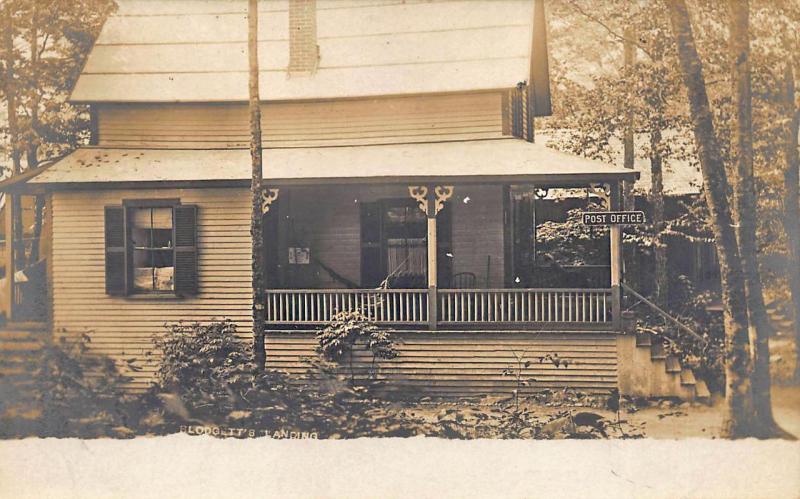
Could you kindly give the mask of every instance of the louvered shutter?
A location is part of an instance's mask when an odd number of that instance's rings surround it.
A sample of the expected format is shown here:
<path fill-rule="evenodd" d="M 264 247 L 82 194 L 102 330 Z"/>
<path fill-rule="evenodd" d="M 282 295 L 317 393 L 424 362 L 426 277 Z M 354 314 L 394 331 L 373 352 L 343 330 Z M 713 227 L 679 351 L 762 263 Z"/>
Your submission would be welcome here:
<path fill-rule="evenodd" d="M 374 202 L 366 202 L 360 204 L 361 210 L 361 285 L 365 287 L 376 287 L 385 277 L 384 264 L 382 260 L 381 229 L 381 207 L 380 203 Z"/>
<path fill-rule="evenodd" d="M 125 212 L 123 206 L 107 206 L 105 210 L 105 277 L 106 293 L 110 295 L 126 295 L 128 290 L 127 281 L 127 274 Z"/>
<path fill-rule="evenodd" d="M 198 285 L 197 266 L 197 207 L 193 205 L 179 205 L 174 207 L 175 257 L 175 277 L 174 282 L 176 295 L 192 295 L 197 294 Z"/>

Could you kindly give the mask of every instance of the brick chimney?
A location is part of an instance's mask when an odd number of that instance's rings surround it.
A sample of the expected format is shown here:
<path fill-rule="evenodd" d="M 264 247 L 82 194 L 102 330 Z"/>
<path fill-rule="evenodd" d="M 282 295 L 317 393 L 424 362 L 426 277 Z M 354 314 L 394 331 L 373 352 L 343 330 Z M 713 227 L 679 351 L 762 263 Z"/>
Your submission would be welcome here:
<path fill-rule="evenodd" d="M 310 75 L 316 72 L 319 61 L 319 47 L 317 43 L 316 0 L 289 0 L 289 27 L 290 55 L 288 71 L 290 75 Z"/>

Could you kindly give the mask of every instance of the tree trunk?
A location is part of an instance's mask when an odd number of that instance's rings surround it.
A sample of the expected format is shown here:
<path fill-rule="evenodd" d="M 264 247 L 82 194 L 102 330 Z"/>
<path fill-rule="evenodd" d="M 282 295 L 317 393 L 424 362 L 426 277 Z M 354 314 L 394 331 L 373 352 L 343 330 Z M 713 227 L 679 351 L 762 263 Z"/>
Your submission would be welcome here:
<path fill-rule="evenodd" d="M 790 61 L 786 68 L 785 78 L 787 111 L 790 118 L 785 144 L 785 154 L 786 164 L 784 174 L 785 193 L 784 200 L 784 225 L 789 247 L 789 255 L 788 276 L 792 298 L 795 341 L 795 347 L 798 361 L 795 366 L 794 379 L 800 382 L 800 184 L 800 159 L 798 151 L 798 133 L 800 133 L 800 112 L 795 103 L 795 85 L 793 68 Z"/>
<path fill-rule="evenodd" d="M 624 156 L 623 167 L 629 169 L 634 169 L 635 154 L 634 149 L 635 145 L 634 134 L 634 115 L 632 106 L 628 106 L 625 112 L 625 123 L 623 141 L 623 148 Z M 625 37 L 623 49 L 624 65 L 626 76 L 630 77 L 632 73 L 635 60 L 635 47 L 632 41 L 635 35 L 634 30 L 630 27 L 625 30 L 624 38 Z M 635 209 L 633 188 L 634 182 L 626 182 L 623 183 L 623 202 L 624 210 L 631 211 Z M 629 87 L 633 86 L 629 82 Z"/>
<path fill-rule="evenodd" d="M 26 154 L 29 171 L 38 167 L 39 133 L 39 117 L 40 93 L 38 86 L 39 54 L 40 48 L 38 42 L 38 12 L 37 3 L 33 2 L 32 7 L 30 38 L 30 48 L 31 52 L 30 59 L 32 79 L 30 102 L 30 112 L 31 122 L 30 127 L 32 136 Z M 35 199 L 34 224 L 29 259 L 30 264 L 38 261 L 40 256 L 40 246 L 45 200 L 44 196 L 37 195 Z"/>
<path fill-rule="evenodd" d="M 21 156 L 19 144 L 19 131 L 17 115 L 17 90 L 14 80 L 13 12 L 11 4 L 7 4 L 4 13 L 5 20 L 3 42 L 4 46 L 6 71 L 5 78 L 5 89 L 7 105 L 8 125 L 8 133 L 10 144 L 10 151 L 12 163 L 12 175 L 20 174 L 21 170 Z M 14 229 L 11 234 L 6 234 L 6 244 L 13 244 L 14 250 L 14 261 L 18 267 L 24 258 L 24 247 L 21 202 L 19 195 L 9 196 L 13 207 L 15 215 L 13 223 Z"/>
<path fill-rule="evenodd" d="M 633 106 L 629 104 L 625 110 L 625 123 L 623 135 L 623 164 L 624 168 L 633 170 L 635 165 L 635 135 Z M 626 268 L 624 273 L 626 281 L 635 288 L 640 288 L 638 256 L 637 245 L 629 244 L 622 249 L 626 252 L 624 260 Z M 626 77 L 628 81 L 628 88 L 634 88 L 630 81 L 635 61 L 636 49 L 632 41 L 635 36 L 633 28 L 627 27 L 624 34 L 623 51 L 623 60 Z M 635 210 L 634 181 L 625 181 L 623 185 L 623 208 L 626 212 Z"/>
<path fill-rule="evenodd" d="M 745 277 L 745 289 L 749 322 L 749 333 L 753 358 L 753 373 L 752 382 L 754 417 L 754 428 L 761 437 L 779 436 L 784 433 L 778 427 L 773 418 L 770 391 L 771 383 L 769 365 L 769 343 L 770 327 L 763 298 L 763 288 L 758 266 L 757 224 L 756 219 L 757 202 L 754 182 L 752 112 L 749 24 L 749 0 L 730 0 L 730 49 L 733 92 L 736 118 L 732 148 L 735 153 L 737 178 L 735 189 L 738 240 Z"/>
<path fill-rule="evenodd" d="M 685 0 L 665 0 L 676 44 L 682 74 L 687 91 L 694 136 L 704 181 L 704 192 L 711 217 L 715 242 L 719 256 L 724 311 L 725 341 L 726 402 L 723 426 L 723 435 L 730 438 L 753 436 L 753 419 L 751 373 L 752 369 L 748 331 L 747 303 L 744 289 L 745 281 L 731 212 L 727 197 L 729 184 L 714 126 L 701 63 L 694 40 L 688 11 Z"/>
<path fill-rule="evenodd" d="M 663 160 L 661 153 L 662 133 L 656 124 L 650 134 L 650 150 L 651 188 L 650 199 L 652 214 L 652 222 L 654 233 L 655 279 L 655 303 L 664 308 L 668 308 L 668 288 L 667 247 L 662 236 L 665 228 L 664 207 Z"/>
<path fill-rule="evenodd" d="M 262 203 L 263 182 L 262 162 L 261 120 L 259 89 L 258 40 L 257 34 L 258 26 L 258 0 L 248 0 L 248 43 L 249 65 L 249 102 L 250 146 L 252 173 L 251 184 L 252 205 L 251 222 L 252 256 L 253 322 L 254 362 L 259 369 L 264 369 L 266 360 L 265 343 L 265 306 L 266 296 L 264 282 Z"/>

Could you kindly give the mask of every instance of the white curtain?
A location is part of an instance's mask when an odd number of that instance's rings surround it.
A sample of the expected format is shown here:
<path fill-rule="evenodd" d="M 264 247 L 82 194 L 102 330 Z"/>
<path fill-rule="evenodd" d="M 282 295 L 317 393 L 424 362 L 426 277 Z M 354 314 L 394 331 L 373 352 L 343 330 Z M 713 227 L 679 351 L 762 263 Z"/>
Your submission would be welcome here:
<path fill-rule="evenodd" d="M 425 275 L 427 262 L 426 255 L 426 243 L 424 238 L 416 238 L 414 239 L 387 239 L 388 259 L 388 272 L 408 272 L 412 274 Z"/>
<path fill-rule="evenodd" d="M 168 229 L 172 228 L 172 208 L 143 208 L 132 210 L 132 222 L 134 227 L 141 228 Z"/>

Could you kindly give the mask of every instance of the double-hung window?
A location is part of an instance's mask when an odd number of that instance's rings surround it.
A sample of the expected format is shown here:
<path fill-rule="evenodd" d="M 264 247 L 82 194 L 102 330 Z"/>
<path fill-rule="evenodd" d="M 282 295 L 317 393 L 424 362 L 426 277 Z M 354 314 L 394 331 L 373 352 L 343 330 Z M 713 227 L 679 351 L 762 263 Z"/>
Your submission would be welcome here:
<path fill-rule="evenodd" d="M 181 296 L 197 294 L 197 207 L 193 205 L 183 205 L 177 200 L 146 200 L 142 201 L 126 201 L 120 206 L 109 206 L 105 207 L 106 291 L 112 295 L 174 295 Z"/>

